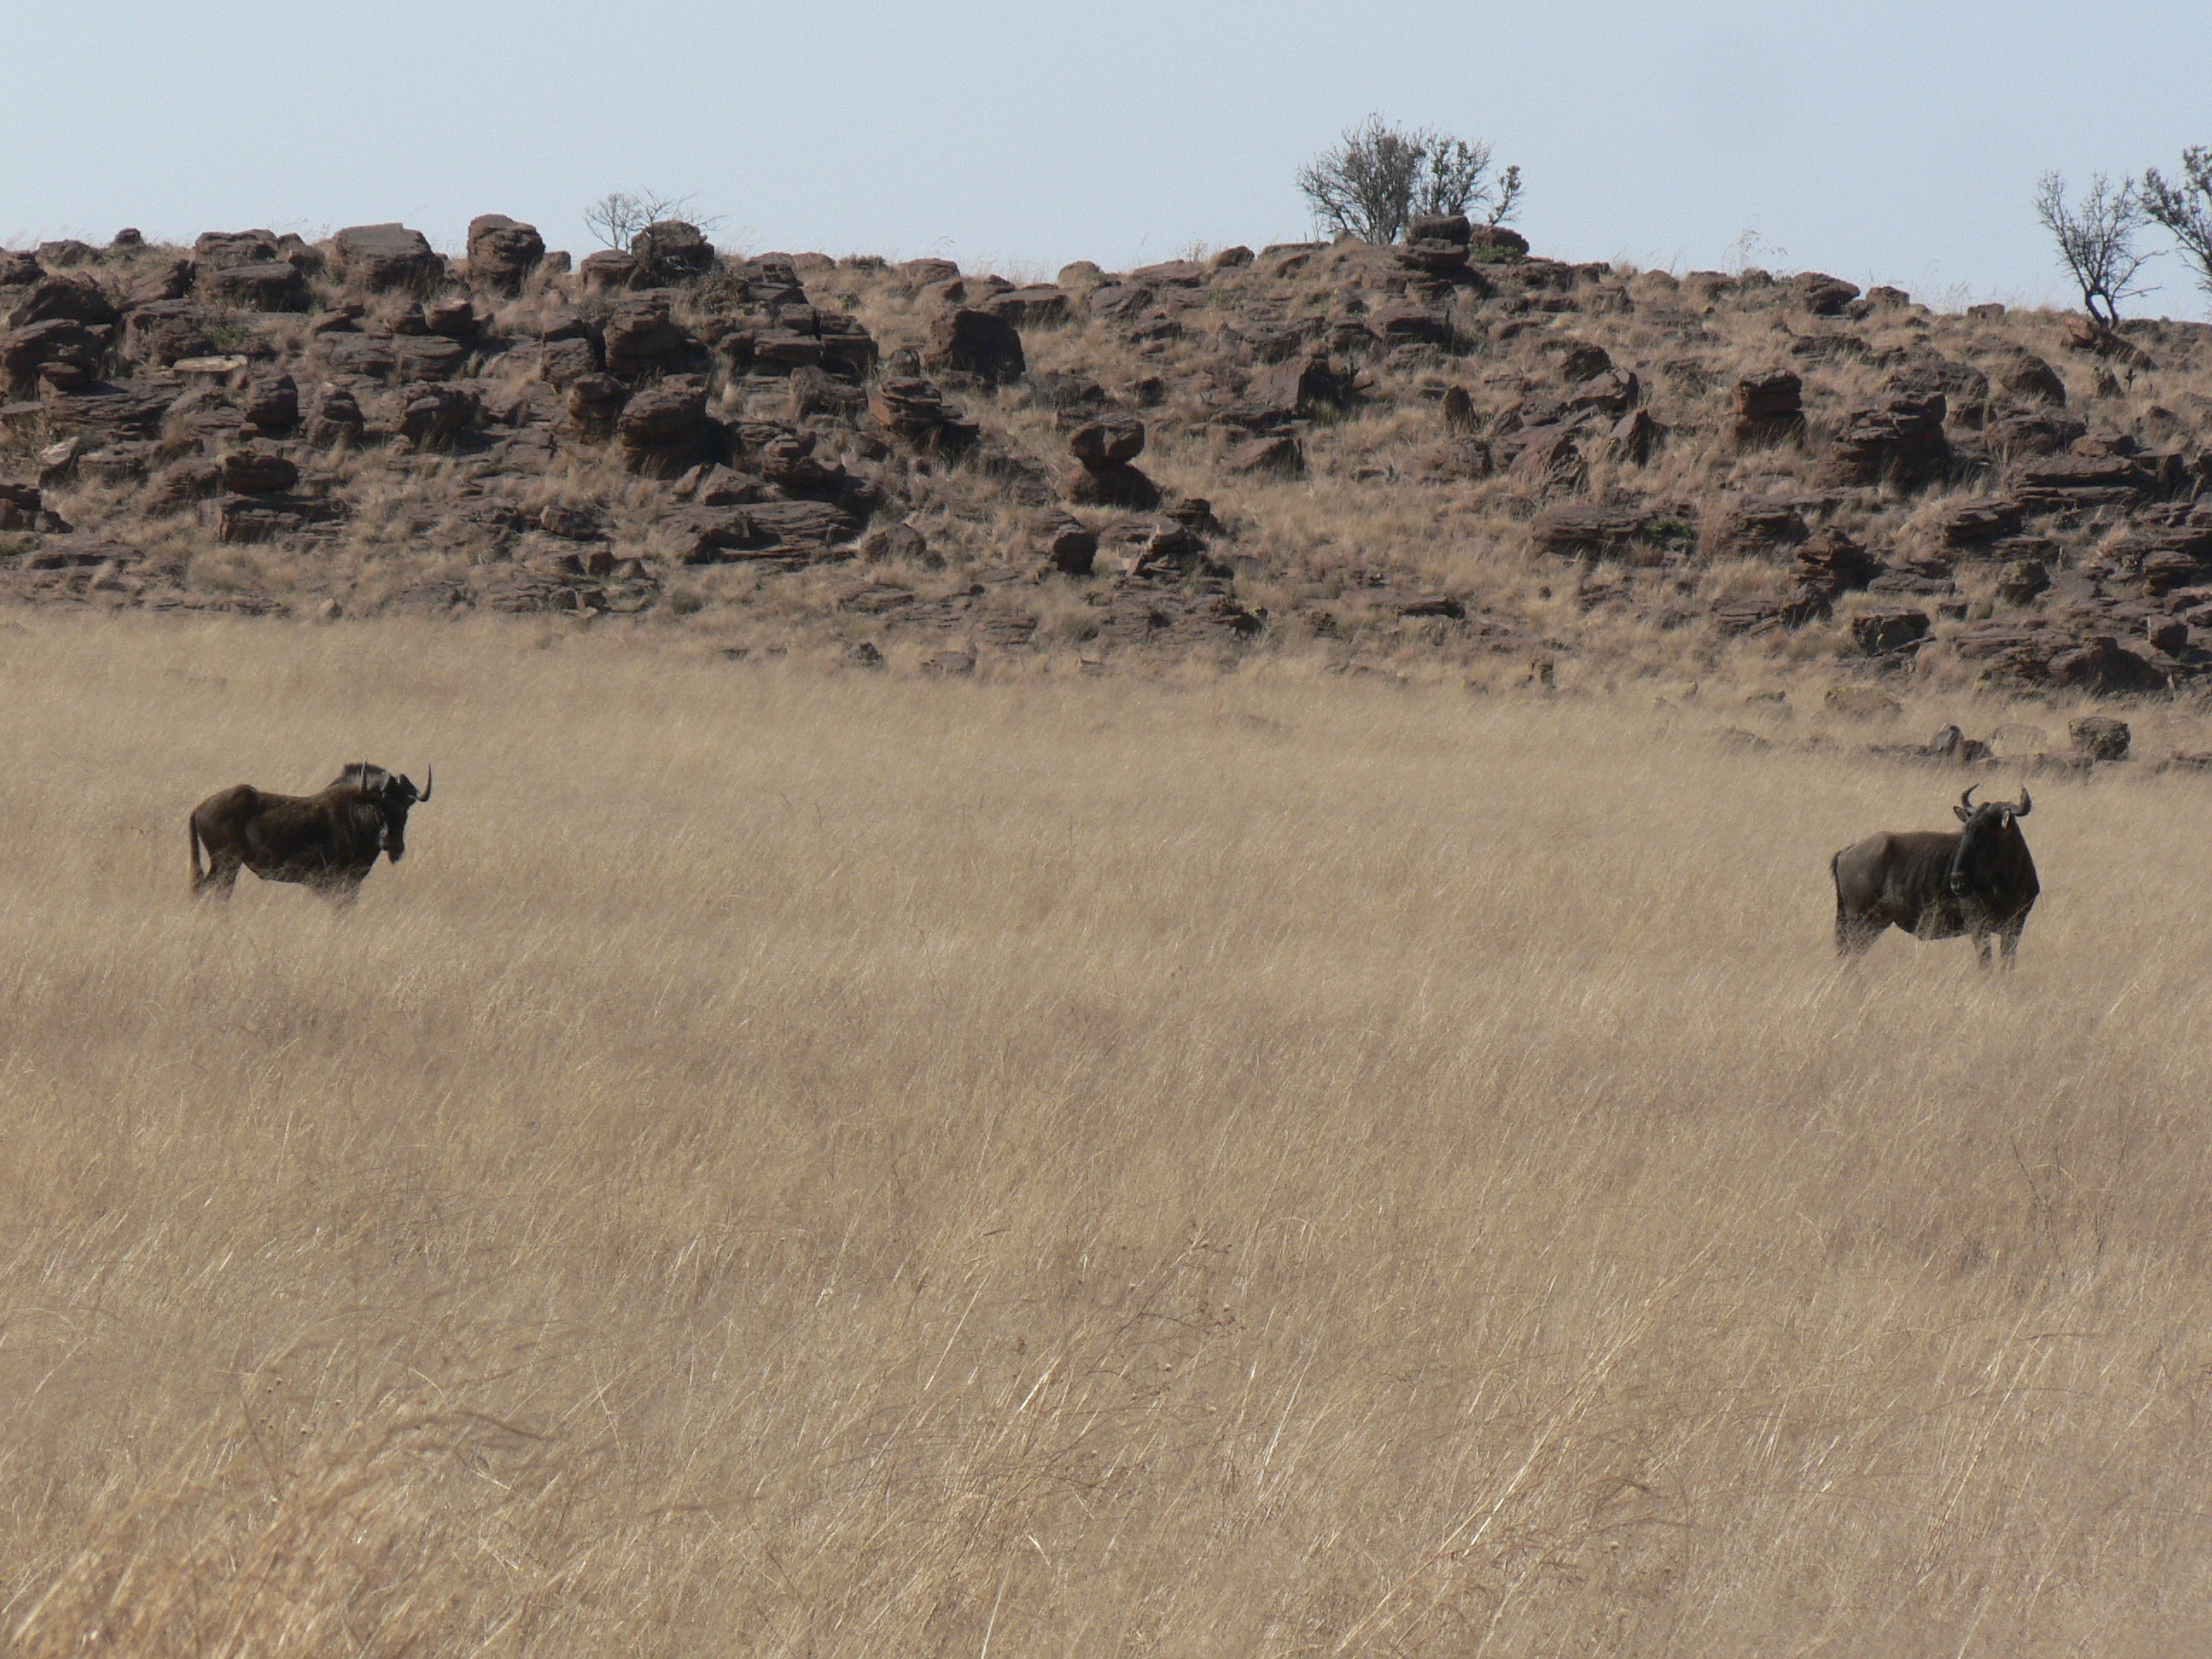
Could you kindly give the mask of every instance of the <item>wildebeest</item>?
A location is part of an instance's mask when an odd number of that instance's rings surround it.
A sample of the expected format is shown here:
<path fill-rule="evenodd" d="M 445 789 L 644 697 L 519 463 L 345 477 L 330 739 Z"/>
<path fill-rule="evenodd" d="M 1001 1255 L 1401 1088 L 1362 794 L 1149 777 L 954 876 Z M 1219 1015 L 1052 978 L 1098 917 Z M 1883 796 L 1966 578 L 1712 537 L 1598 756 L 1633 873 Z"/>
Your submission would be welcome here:
<path fill-rule="evenodd" d="M 1885 927 L 1892 925 L 1924 940 L 1972 935 L 1982 968 L 1991 966 L 1990 935 L 1998 936 L 2004 967 L 2012 968 L 2020 933 L 2040 891 L 2035 866 L 2017 821 L 2031 810 L 2031 799 L 2024 785 L 2018 803 L 1988 802 L 1975 807 L 1970 785 L 1954 810 L 1963 825 L 1960 832 L 1878 833 L 1835 854 L 1830 863 L 1837 899 L 1835 936 L 1839 953 L 1848 957 L 1864 950 Z"/>
<path fill-rule="evenodd" d="M 350 903 L 381 853 L 396 863 L 405 855 L 405 827 L 411 806 L 429 799 L 435 772 L 429 773 L 419 794 L 409 778 L 367 763 L 353 763 L 318 794 L 299 797 L 274 794 L 242 784 L 213 794 L 194 809 L 189 819 L 194 893 L 228 898 L 241 866 L 264 880 L 301 883 L 340 904 Z M 203 874 L 200 854 L 204 846 L 210 866 Z"/>

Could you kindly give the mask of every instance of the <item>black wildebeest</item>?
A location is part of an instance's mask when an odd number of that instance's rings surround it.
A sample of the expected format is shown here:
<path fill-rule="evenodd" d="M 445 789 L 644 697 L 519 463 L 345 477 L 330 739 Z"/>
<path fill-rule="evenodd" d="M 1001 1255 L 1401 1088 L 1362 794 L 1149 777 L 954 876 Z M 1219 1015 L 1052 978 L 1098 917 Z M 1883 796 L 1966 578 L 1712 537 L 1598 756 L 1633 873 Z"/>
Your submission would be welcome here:
<path fill-rule="evenodd" d="M 1880 833 L 1836 853 L 1830 862 L 1837 898 L 1835 935 L 1839 953 L 1847 957 L 1861 952 L 1890 925 L 1926 940 L 1971 935 L 1982 968 L 1991 966 L 1990 935 L 1998 936 L 2004 967 L 2012 968 L 2019 937 L 2040 890 L 2035 867 L 2017 820 L 2029 814 L 2032 803 L 2024 785 L 2018 804 L 1991 802 L 1974 806 L 1971 785 L 1955 810 L 1963 827 L 1957 832 Z"/>
<path fill-rule="evenodd" d="M 405 855 L 404 833 L 410 808 L 429 798 L 434 772 L 418 794 L 410 779 L 368 763 L 353 763 L 320 793 L 302 797 L 273 794 L 244 784 L 220 791 L 201 803 L 189 817 L 194 893 L 228 898 L 241 866 L 264 880 L 302 883 L 340 904 L 350 903 L 381 853 L 396 863 Z M 204 846 L 210 866 L 203 874 L 200 854 Z"/>

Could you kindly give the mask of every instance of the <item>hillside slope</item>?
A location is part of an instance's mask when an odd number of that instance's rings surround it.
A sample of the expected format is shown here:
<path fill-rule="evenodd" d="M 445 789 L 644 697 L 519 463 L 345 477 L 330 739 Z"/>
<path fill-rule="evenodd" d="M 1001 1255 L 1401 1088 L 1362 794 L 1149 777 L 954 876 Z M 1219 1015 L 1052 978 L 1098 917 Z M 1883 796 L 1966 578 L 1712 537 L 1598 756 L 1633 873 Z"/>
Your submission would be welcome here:
<path fill-rule="evenodd" d="M 1084 264 L 1026 287 L 936 261 L 727 255 L 675 222 L 572 268 L 528 226 L 487 216 L 454 260 L 399 226 L 355 227 L 316 245 L 259 231 L 0 254 L 0 596 L 22 602 L 296 613 L 550 611 L 704 629 L 741 648 L 805 645 L 962 670 L 1007 655 L 1320 652 L 1351 666 L 1437 665 L 1474 679 L 1753 670 L 2113 696 L 2191 686 L 2212 667 L 2212 519 L 2206 327 L 2146 321 L 2113 334 L 2078 316 L 1977 307 L 1958 316 L 1818 275 L 1637 272 L 1533 257 L 1512 232 L 1431 219 L 1406 246 L 1294 245 L 1109 273 Z"/>

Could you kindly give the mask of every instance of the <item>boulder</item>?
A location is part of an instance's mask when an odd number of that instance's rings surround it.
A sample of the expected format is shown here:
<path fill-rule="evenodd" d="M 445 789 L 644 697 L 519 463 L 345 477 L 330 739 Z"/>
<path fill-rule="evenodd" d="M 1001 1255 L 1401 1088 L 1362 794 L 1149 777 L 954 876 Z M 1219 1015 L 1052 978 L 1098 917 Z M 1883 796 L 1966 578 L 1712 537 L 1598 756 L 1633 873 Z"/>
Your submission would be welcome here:
<path fill-rule="evenodd" d="M 213 353 L 213 341 L 209 331 L 214 326 L 216 317 L 195 304 L 181 300 L 154 302 L 132 308 L 124 325 L 122 353 L 130 363 L 165 367 L 179 360 Z"/>
<path fill-rule="evenodd" d="M 668 283 L 696 279 L 712 270 L 715 257 L 715 248 L 698 227 L 688 222 L 672 219 L 652 223 L 632 238 L 630 251 L 640 271 L 652 283 Z"/>
<path fill-rule="evenodd" d="M 1820 481 L 1840 486 L 1870 486 L 1885 482 L 1904 489 L 1921 488 L 1942 476 L 1950 465 L 1951 453 L 1943 429 L 1947 408 L 1943 395 L 1937 393 L 1922 398 L 1900 394 L 1852 410 L 1844 418 L 1824 460 Z"/>
<path fill-rule="evenodd" d="M 1092 575 L 1099 540 L 1097 533 L 1068 515 L 1056 515 L 1038 522 L 1032 529 L 1031 537 L 1046 569 L 1062 575 L 1080 577 Z"/>
<path fill-rule="evenodd" d="M 1426 306 L 1409 301 L 1396 301 L 1380 305 L 1370 312 L 1365 320 L 1366 331 L 1383 345 L 1392 346 L 1411 343 L 1446 347 L 1455 343 L 1457 336 L 1449 317 Z"/>
<path fill-rule="evenodd" d="M 1055 325 L 1066 321 L 1069 312 L 1069 300 L 1065 290 L 1056 284 L 1033 284 L 1008 289 L 983 302 L 978 309 L 1017 328 Z"/>
<path fill-rule="evenodd" d="M 1405 233 L 1406 242 L 1441 241 L 1465 249 L 1473 238 L 1474 228 L 1465 213 L 1415 214 L 1408 220 Z"/>
<path fill-rule="evenodd" d="M 273 230 L 254 229 L 234 232 L 203 232 L 194 239 L 192 257 L 194 271 L 200 277 L 213 270 L 240 265 L 278 262 L 284 258 L 286 250 Z"/>
<path fill-rule="evenodd" d="M 138 269 L 130 280 L 126 315 L 131 307 L 181 299 L 192 290 L 193 266 L 189 257 L 178 257 L 153 262 Z"/>
<path fill-rule="evenodd" d="M 1926 613 L 1913 609 L 1870 611 L 1851 620 L 1850 632 L 1861 651 L 1870 656 L 1879 656 L 1915 647 L 1928 637 L 1930 623 Z"/>
<path fill-rule="evenodd" d="M 2028 509 L 2133 505 L 2157 493 L 2160 482 L 2157 472 L 2134 456 L 2120 454 L 2087 455 L 2070 454 L 2016 459 L 2006 473 L 2009 491 Z"/>
<path fill-rule="evenodd" d="M 1666 429 L 1644 410 L 1636 409 L 1620 417 L 1609 432 L 1606 442 L 1614 458 L 1638 466 L 1647 464 L 1665 438 Z"/>
<path fill-rule="evenodd" d="M 645 284 L 639 262 L 632 254 L 618 250 L 601 250 L 586 257 L 578 270 L 586 294 L 602 294 L 623 291 Z"/>
<path fill-rule="evenodd" d="M 1881 569 L 1879 563 L 1864 548 L 1840 529 L 1830 527 L 1819 531 L 1798 546 L 1795 557 L 1795 573 L 1801 583 L 1816 590 L 1824 599 L 1831 600 L 1842 592 L 1866 588 Z"/>
<path fill-rule="evenodd" d="M 1136 283 L 1113 283 L 1096 288 L 1091 293 L 1087 302 L 1088 309 L 1093 316 L 1107 321 L 1125 322 L 1135 320 L 1154 304 L 1157 296 L 1153 289 Z"/>
<path fill-rule="evenodd" d="M 978 435 L 978 427 L 964 420 L 957 409 L 945 404 L 937 385 L 923 378 L 901 378 L 879 381 L 869 391 L 868 410 L 874 420 L 889 433 L 925 451 L 957 454 L 972 446 Z"/>
<path fill-rule="evenodd" d="M 1062 487 L 1064 497 L 1072 504 L 1147 512 L 1157 508 L 1162 498 L 1158 486 L 1139 469 L 1126 463 L 1108 463 L 1096 467 L 1078 466 L 1064 477 Z"/>
<path fill-rule="evenodd" d="M 334 261 L 340 280 L 371 292 L 428 289 L 445 278 L 444 261 L 433 251 L 427 238 L 421 232 L 396 223 L 342 228 L 331 241 Z"/>
<path fill-rule="evenodd" d="M 218 540 L 226 543 L 264 543 L 327 526 L 345 516 L 342 503 L 279 493 L 269 494 L 227 493 L 216 498 L 213 509 Z"/>
<path fill-rule="evenodd" d="M 924 366 L 938 372 L 968 374 L 986 384 L 1006 383 L 1020 379 L 1027 366 L 1020 334 L 1014 324 L 982 310 L 962 308 L 938 317 L 932 322 L 928 344 L 921 358 Z"/>
<path fill-rule="evenodd" d="M 545 257 L 545 244 L 535 226 L 499 214 L 486 214 L 471 220 L 467 240 L 467 275 L 474 284 L 494 293 L 510 296 L 518 294 L 528 277 Z"/>
<path fill-rule="evenodd" d="M 1468 249 L 1464 243 L 1436 238 L 1408 239 L 1391 250 L 1396 262 L 1408 270 L 1433 276 L 1446 276 L 1465 268 L 1468 259 Z"/>
<path fill-rule="evenodd" d="M 1325 407 L 1340 406 L 1352 396 L 1348 377 L 1338 375 L 1325 355 L 1312 353 L 1278 363 L 1252 378 L 1242 403 L 1286 418 L 1306 418 Z"/>
<path fill-rule="evenodd" d="M 399 433 L 419 448 L 443 448 L 470 429 L 481 416 L 480 402 L 475 393 L 448 386 L 431 385 L 411 389 L 405 400 L 398 425 Z"/>
<path fill-rule="evenodd" d="M 2021 533 L 2024 512 L 2018 502 L 2002 497 L 1960 498 L 1945 504 L 1934 519 L 1934 530 L 1943 544 L 1954 548 L 1970 548 Z"/>
<path fill-rule="evenodd" d="M 2013 359 L 1999 372 L 1997 385 L 2006 394 L 2021 402 L 2061 408 L 2066 406 L 2068 393 L 2063 380 L 2044 358 L 2024 352 Z"/>
<path fill-rule="evenodd" d="M 2104 325 L 2078 314 L 2069 314 L 2065 320 L 2065 343 L 2069 349 L 2088 354 L 2134 369 L 2148 370 L 2156 366 L 2152 359 L 2120 334 Z"/>
<path fill-rule="evenodd" d="M 2092 760 L 2110 762 L 2125 760 L 2129 753 L 2133 735 L 2126 723 L 2114 717 L 2091 715 L 2072 721 L 2068 730 L 2077 751 Z"/>
<path fill-rule="evenodd" d="M 365 420 L 353 391 L 344 386 L 327 384 L 321 387 L 313 416 L 309 419 L 304 435 L 308 442 L 318 448 L 328 448 L 343 442 L 358 442 L 365 432 Z"/>
<path fill-rule="evenodd" d="M 1496 459 L 1489 445 L 1473 435 L 1457 435 L 1418 452 L 1409 465 L 1413 475 L 1433 483 L 1453 483 L 1476 481 L 1491 477 L 1496 470 Z"/>
<path fill-rule="evenodd" d="M 707 387 L 703 378 L 691 375 L 665 378 L 638 392 L 623 405 L 614 424 L 623 466 L 632 473 L 652 477 L 676 478 L 689 467 L 714 457 L 720 432 L 706 414 Z"/>
<path fill-rule="evenodd" d="M 1706 539 L 1708 551 L 1719 556 L 1757 557 L 1804 543 L 1811 534 L 1796 504 L 1786 499 L 1739 496 L 1727 500 L 1710 524 Z"/>
<path fill-rule="evenodd" d="M 260 448 L 249 448 L 232 451 L 219 461 L 221 487 L 241 494 L 254 495 L 278 494 L 291 490 L 300 479 L 298 466 L 279 453 Z"/>
<path fill-rule="evenodd" d="M 292 376 L 280 370 L 269 370 L 252 375 L 239 394 L 239 409 L 246 422 L 263 435 L 274 435 L 290 431 L 299 422 L 300 406 L 297 386 Z"/>
<path fill-rule="evenodd" d="M 311 296 L 305 278 L 295 265 L 281 259 L 226 265 L 200 270 L 195 278 L 195 291 L 200 298 L 212 304 L 263 313 L 296 313 L 309 309 Z"/>
<path fill-rule="evenodd" d="M 465 299 L 454 299 L 431 302 L 423 308 L 423 324 L 429 334 L 464 342 L 475 340 L 481 330 L 481 324 L 470 302 Z"/>
<path fill-rule="evenodd" d="M 63 321 L 92 327 L 113 325 L 118 319 L 118 308 L 95 283 L 83 276 L 48 276 L 38 281 L 17 298 L 6 315 L 6 327 L 18 330 L 40 322 Z"/>
<path fill-rule="evenodd" d="M 2010 410 L 1992 419 L 1984 429 L 1983 440 L 1990 452 L 2000 459 L 2053 454 L 2063 452 L 2087 433 L 2086 423 L 2049 409 Z"/>
<path fill-rule="evenodd" d="M 602 365 L 598 340 L 588 336 L 545 340 L 540 347 L 538 357 L 538 373 L 541 379 L 558 389 L 563 390 L 585 375 L 601 372 Z"/>
<path fill-rule="evenodd" d="M 1076 459 L 1088 467 L 1132 462 L 1144 449 L 1147 434 L 1143 423 L 1133 416 L 1115 415 L 1082 423 L 1070 434 L 1069 447 Z"/>
<path fill-rule="evenodd" d="M 2017 607 L 2031 604 L 2052 585 L 2047 567 L 2041 560 L 2022 559 L 2008 563 L 2001 569 L 1997 585 L 1999 596 L 2006 604 Z"/>
<path fill-rule="evenodd" d="M 564 403 L 570 423 L 580 436 L 601 440 L 610 437 L 630 394 L 628 387 L 613 377 L 601 372 L 577 377 L 568 387 Z"/>
<path fill-rule="evenodd" d="M 1137 268 L 1129 274 L 1131 283 L 1156 289 L 1165 287 L 1199 287 L 1206 283 L 1210 274 L 1205 265 L 1196 261 L 1176 259 Z"/>
<path fill-rule="evenodd" d="M 1571 429 L 1548 426 L 1526 435 L 1508 470 L 1511 480 L 1522 492 L 1541 500 L 1580 493 L 1587 480 L 1587 463 Z"/>
<path fill-rule="evenodd" d="M 1531 543 L 1539 551 L 1563 557 L 1626 558 L 1640 538 L 1650 517 L 1639 503 L 1614 501 L 1571 504 L 1548 507 L 1539 512 L 1530 524 Z"/>
<path fill-rule="evenodd" d="M 1261 435 L 1230 448 L 1221 455 L 1220 469 L 1233 475 L 1274 474 L 1282 476 L 1302 475 L 1306 464 L 1302 448 L 1295 437 L 1285 432 Z"/>
<path fill-rule="evenodd" d="M 2114 636 L 2096 634 L 2051 654 L 2046 675 L 2052 684 L 2102 696 L 2150 694 L 2167 690 L 2168 677 L 2145 657 L 2120 646 Z"/>
<path fill-rule="evenodd" d="M 1860 291 L 1857 285 L 1819 272 L 1803 272 L 1790 280 L 1790 287 L 1801 303 L 1814 315 L 1832 316 L 1842 315 L 1852 302 L 1859 298 Z"/>
<path fill-rule="evenodd" d="M 605 322 L 602 337 L 605 372 L 619 379 L 634 381 L 652 374 L 685 373 L 704 366 L 706 355 L 699 340 L 671 319 L 666 300 L 648 296 L 619 305 Z"/>
<path fill-rule="evenodd" d="M 12 394 L 29 395 L 48 369 L 62 370 L 62 378 L 74 388 L 90 385 L 105 359 L 110 330 L 92 328 L 73 321 L 55 319 L 0 333 L 0 380 Z"/>
<path fill-rule="evenodd" d="M 1518 260 L 1525 257 L 1530 250 L 1527 238 L 1507 227 L 1495 224 L 1472 226 L 1468 244 L 1478 257 Z"/>
<path fill-rule="evenodd" d="M 1734 416 L 1730 434 L 1738 447 L 1751 447 L 1777 443 L 1796 436 L 1803 429 L 1801 377 L 1786 368 L 1740 378 L 1731 394 Z"/>

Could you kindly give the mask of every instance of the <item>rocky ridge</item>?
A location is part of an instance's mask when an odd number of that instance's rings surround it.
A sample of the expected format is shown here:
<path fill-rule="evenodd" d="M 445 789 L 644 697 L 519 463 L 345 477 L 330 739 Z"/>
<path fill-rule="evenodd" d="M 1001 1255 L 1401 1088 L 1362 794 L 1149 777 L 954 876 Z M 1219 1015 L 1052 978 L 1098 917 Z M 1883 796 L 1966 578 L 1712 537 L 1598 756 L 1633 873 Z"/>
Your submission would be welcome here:
<path fill-rule="evenodd" d="M 1294 244 L 1019 283 L 938 261 L 728 254 L 675 220 L 574 264 L 526 224 L 486 214 L 454 258 L 403 226 L 353 226 L 317 245 L 258 230 L 205 233 L 190 248 L 58 243 L 0 254 L 0 596 L 14 602 L 316 613 L 536 612 L 818 638 L 862 664 L 906 642 L 946 672 L 1008 654 L 1317 651 L 1347 666 L 1426 660 L 1548 678 L 1560 662 L 1749 657 L 1867 681 L 1898 676 L 2103 696 L 2171 692 L 2212 674 L 2212 328 L 1977 308 L 1954 316 L 1819 274 L 1635 272 L 1536 257 L 1514 233 L 1454 217 L 1418 220 L 1402 245 Z"/>

